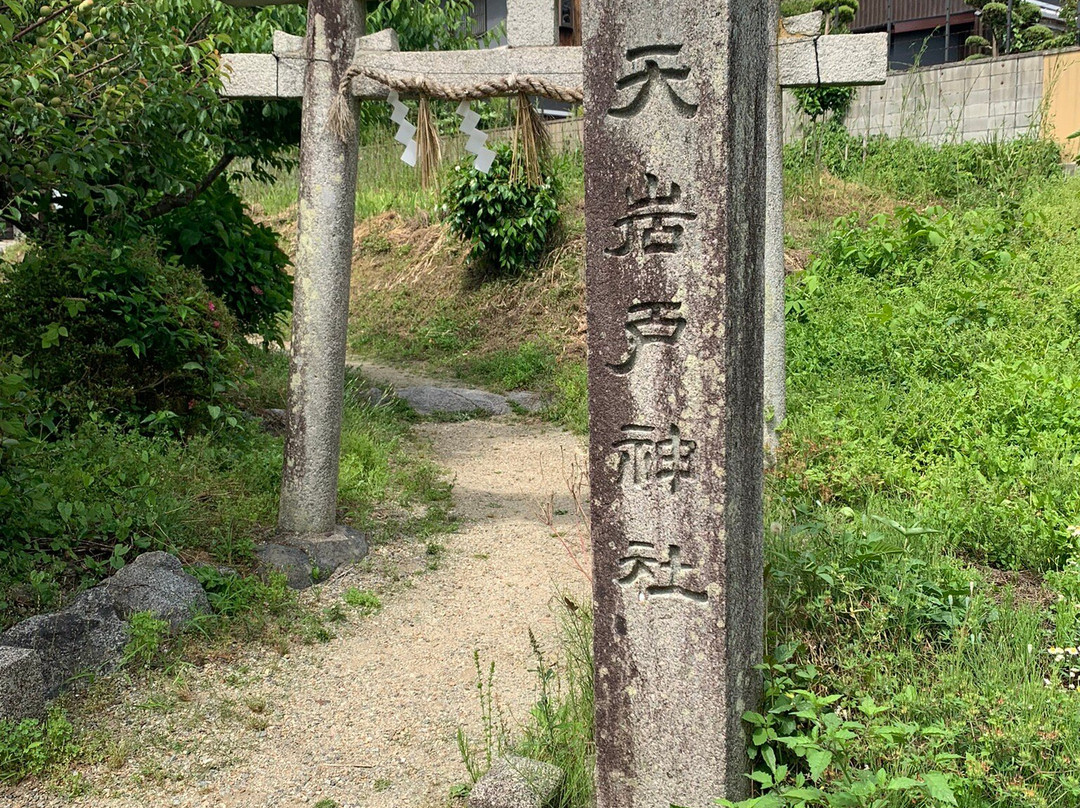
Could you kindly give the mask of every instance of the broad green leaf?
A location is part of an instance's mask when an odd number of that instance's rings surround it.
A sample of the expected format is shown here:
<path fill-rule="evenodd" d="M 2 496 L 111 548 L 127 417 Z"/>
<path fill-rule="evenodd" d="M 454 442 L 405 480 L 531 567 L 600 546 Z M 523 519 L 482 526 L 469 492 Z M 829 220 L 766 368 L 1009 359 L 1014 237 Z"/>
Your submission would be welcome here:
<path fill-rule="evenodd" d="M 954 793 L 949 785 L 946 775 L 940 772 L 930 772 L 923 775 L 923 780 L 927 796 L 951 806 L 956 806 L 957 802 Z"/>
<path fill-rule="evenodd" d="M 832 761 L 832 753 L 826 750 L 818 749 L 807 751 L 806 758 L 807 762 L 810 768 L 811 779 L 816 782 L 820 782 L 822 776 Z"/>

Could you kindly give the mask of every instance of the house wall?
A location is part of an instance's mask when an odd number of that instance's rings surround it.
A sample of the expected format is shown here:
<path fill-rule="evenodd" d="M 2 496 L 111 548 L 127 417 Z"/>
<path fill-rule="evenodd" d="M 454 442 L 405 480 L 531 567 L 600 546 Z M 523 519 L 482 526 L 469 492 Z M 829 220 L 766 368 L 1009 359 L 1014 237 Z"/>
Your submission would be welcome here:
<path fill-rule="evenodd" d="M 1070 140 L 1068 136 L 1080 130 L 1080 53 L 1046 55 L 1044 63 L 1044 90 L 1047 101 L 1045 107 L 1045 132 L 1051 137 L 1062 144 L 1067 158 L 1076 161 L 1080 151 L 1080 138 Z"/>

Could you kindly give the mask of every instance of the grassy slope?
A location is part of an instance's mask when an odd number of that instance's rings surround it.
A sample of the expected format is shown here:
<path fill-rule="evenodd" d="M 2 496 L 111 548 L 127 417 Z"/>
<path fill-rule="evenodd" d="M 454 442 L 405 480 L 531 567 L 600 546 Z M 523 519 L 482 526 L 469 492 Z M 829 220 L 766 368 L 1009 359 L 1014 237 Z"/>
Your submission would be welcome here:
<path fill-rule="evenodd" d="M 1074 805 L 1080 790 L 1073 763 L 1080 754 L 1080 714 L 1074 693 L 1058 686 L 1063 664 L 1044 652 L 1048 645 L 1076 645 L 1080 590 L 1071 527 L 1080 521 L 1080 486 L 1076 450 L 1075 290 L 1080 289 L 1080 240 L 1073 222 L 1080 203 L 1080 181 L 1034 183 L 1014 200 L 973 192 L 948 210 L 910 216 L 876 182 L 866 185 L 803 179 L 793 184 L 789 230 L 792 265 L 803 270 L 790 279 L 790 406 L 783 457 L 768 480 L 770 647 L 776 647 L 763 741 L 790 764 L 786 784 L 802 775 L 831 792 L 881 789 L 892 777 L 909 776 L 916 784 L 889 792 L 882 805 L 934 804 L 939 772 L 962 806 Z M 386 215 L 362 224 L 354 280 L 353 348 L 385 357 L 421 360 L 495 387 L 538 386 L 558 393 L 558 419 L 584 429 L 580 217 L 574 197 L 567 205 L 570 237 L 538 273 L 520 281 L 477 286 L 461 262 L 463 252 L 438 225 Z M 777 736 L 804 739 L 797 752 Z M 926 210 L 928 189 L 911 189 Z M 834 227 L 833 218 L 849 213 L 855 218 Z M 838 715 L 850 723 L 841 732 L 834 725 Z"/>

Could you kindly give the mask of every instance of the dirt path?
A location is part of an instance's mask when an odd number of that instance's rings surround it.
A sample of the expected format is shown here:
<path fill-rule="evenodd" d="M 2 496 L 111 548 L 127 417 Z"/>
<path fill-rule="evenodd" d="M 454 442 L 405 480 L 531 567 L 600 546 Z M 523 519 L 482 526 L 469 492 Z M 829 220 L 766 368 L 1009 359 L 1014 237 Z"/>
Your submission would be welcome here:
<path fill-rule="evenodd" d="M 161 714 L 149 709 L 140 737 L 155 738 L 156 752 L 130 751 L 111 772 L 107 760 L 85 774 L 96 790 L 71 800 L 30 788 L 0 796 L 3 806 L 200 806 L 257 807 L 312 806 L 327 798 L 343 808 L 423 808 L 446 805 L 450 786 L 466 779 L 454 736 L 461 725 L 475 738 L 482 734 L 473 653 L 478 649 L 483 666 L 496 662 L 495 695 L 514 728 L 536 699 L 527 631 L 531 627 L 547 648 L 555 648 L 555 624 L 549 605 L 561 589 L 582 593 L 586 583 L 540 516 L 542 505 L 553 493 L 556 525 L 572 532 L 576 519 L 563 477 L 581 453 L 581 440 L 552 427 L 512 418 L 423 425 L 418 429 L 432 444 L 432 457 L 455 477 L 454 502 L 462 529 L 440 539 L 447 547 L 438 570 L 406 577 L 376 616 L 353 618 L 336 639 L 284 656 L 265 653 L 243 664 L 202 668 L 186 674 L 183 698 Z M 348 586 L 367 586 L 373 574 L 394 573 L 393 549 L 377 548 L 367 570 L 342 571 L 322 588 L 320 599 L 327 606 Z M 139 720 L 138 702 L 154 698 L 145 692 L 130 695 L 124 709 Z"/>

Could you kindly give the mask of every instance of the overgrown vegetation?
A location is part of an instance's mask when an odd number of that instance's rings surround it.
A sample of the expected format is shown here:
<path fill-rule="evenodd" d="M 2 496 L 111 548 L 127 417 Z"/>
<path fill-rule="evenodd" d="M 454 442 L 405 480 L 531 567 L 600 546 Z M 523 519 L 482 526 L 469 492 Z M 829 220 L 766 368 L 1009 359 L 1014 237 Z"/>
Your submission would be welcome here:
<path fill-rule="evenodd" d="M 1075 223 L 1080 181 L 1061 179 L 1057 147 L 1036 140 L 943 147 L 877 139 L 864 144 L 825 127 L 819 164 L 812 143 L 786 149 L 791 259 L 787 307 L 789 335 L 789 412 L 778 462 L 767 477 L 768 646 L 765 703 L 748 715 L 758 796 L 742 808 L 899 807 L 909 805 L 1029 808 L 1074 804 L 1080 796 L 1074 762 L 1080 752 L 1073 648 L 1080 643 L 1080 481 L 1077 457 L 1076 293 L 1080 288 L 1080 245 Z M 522 731 L 528 753 L 588 772 L 589 713 L 576 710 L 592 696 L 565 683 L 588 683 L 589 659 L 573 641 L 557 664 L 540 656 L 541 699 Z M 574 786 L 564 805 L 589 806 L 588 789 Z M 484 350 L 481 331 L 469 350 Z"/>
<path fill-rule="evenodd" d="M 912 140 L 875 137 L 864 140 L 851 135 L 839 124 L 832 122 L 816 127 L 805 139 L 786 145 L 784 153 L 784 170 L 789 193 L 811 201 L 823 181 L 836 178 L 889 195 L 894 199 L 919 204 L 946 202 L 964 207 L 995 206 L 1003 199 L 1022 200 L 1034 184 L 1060 176 L 1061 150 L 1055 143 L 1033 138 L 1023 138 L 1013 141 L 973 141 L 932 147 Z"/>
<path fill-rule="evenodd" d="M 303 8 L 237 9 L 213 0 L 94 0 L 55 4 L 0 0 L 0 222 L 17 224 L 28 243 L 0 263 L 0 630 L 33 613 L 63 607 L 76 594 L 147 550 L 173 551 L 204 586 L 213 609 L 175 637 L 151 614 L 134 615 L 123 661 L 129 675 L 172 673 L 208 657 L 231 659 L 240 643 L 261 642 L 285 652 L 291 642 L 327 641 L 347 614 L 340 603 L 319 610 L 303 604 L 279 576 L 255 577 L 253 547 L 274 532 L 283 449 L 276 410 L 284 406 L 287 359 L 271 345 L 281 340 L 291 302 L 291 282 L 278 234 L 254 220 L 236 190 L 290 171 L 295 165 L 300 105 L 295 102 L 228 102 L 220 99 L 220 52 L 269 49 L 273 30 L 304 31 Z M 360 379 L 349 377 L 346 395 L 340 478 L 340 520 L 368 531 L 373 545 L 405 537 L 423 542 L 429 564 L 436 565 L 441 547 L 435 537 L 449 527 L 449 485 L 408 441 L 412 415 L 402 406 L 371 407 Z M 74 760 L 97 759 L 98 752 L 59 710 L 44 722 L 0 723 L 0 782 L 59 774 Z M 372 17 L 388 19 L 411 46 L 479 43 L 462 25 L 467 2 L 375 3 Z M 361 616 L 381 607 L 373 591 L 349 596 Z"/>
<path fill-rule="evenodd" d="M 350 346 L 354 351 L 397 361 L 419 361 L 435 368 L 444 368 L 473 383 L 497 390 L 534 389 L 551 396 L 553 417 L 582 432 L 585 426 L 583 365 L 584 343 L 582 169 L 580 152 L 552 156 L 552 173 L 560 177 L 559 225 L 551 235 L 544 255 L 520 276 L 490 277 L 470 266 L 461 243 L 448 232 L 447 226 L 407 212 L 381 214 L 360 224 L 352 288 L 362 302 L 354 307 L 350 328 Z"/>

